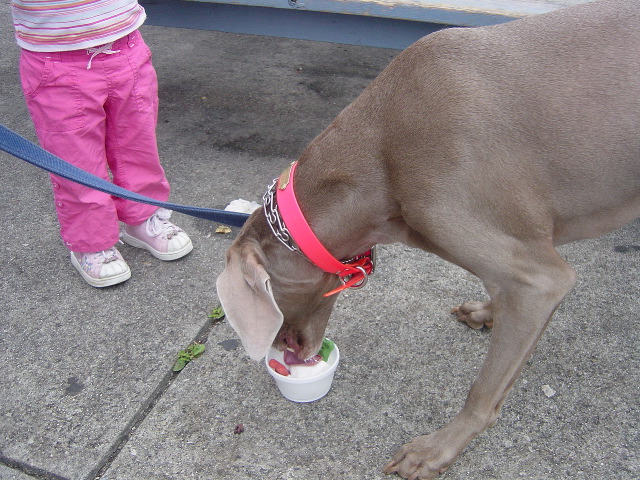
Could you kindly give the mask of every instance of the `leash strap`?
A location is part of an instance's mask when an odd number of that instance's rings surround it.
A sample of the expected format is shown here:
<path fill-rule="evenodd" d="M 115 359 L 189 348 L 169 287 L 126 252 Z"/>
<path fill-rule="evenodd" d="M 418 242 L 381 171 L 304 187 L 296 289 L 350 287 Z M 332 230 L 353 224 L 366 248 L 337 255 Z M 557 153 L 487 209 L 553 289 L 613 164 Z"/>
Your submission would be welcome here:
<path fill-rule="evenodd" d="M 241 227 L 248 218 L 248 214 L 208 208 L 189 206 L 166 202 L 162 202 L 125 189 L 99 177 L 89 173 L 67 162 L 45 150 L 4 126 L 0 124 L 0 149 L 35 166 L 61 177 L 93 189 L 121 198 L 165 208 L 195 217 L 216 222 L 235 227 Z"/>

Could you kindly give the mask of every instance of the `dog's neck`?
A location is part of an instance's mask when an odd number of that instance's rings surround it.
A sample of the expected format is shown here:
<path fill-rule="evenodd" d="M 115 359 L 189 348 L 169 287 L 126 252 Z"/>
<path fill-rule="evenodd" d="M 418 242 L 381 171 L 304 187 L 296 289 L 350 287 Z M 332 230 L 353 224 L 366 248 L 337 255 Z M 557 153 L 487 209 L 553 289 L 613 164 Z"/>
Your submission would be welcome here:
<path fill-rule="evenodd" d="M 390 240 L 387 235 L 382 234 L 385 222 L 380 217 L 381 208 L 376 197 L 376 192 L 367 191 L 379 187 L 366 184 L 366 179 L 346 178 L 342 172 L 333 172 L 322 165 L 318 168 L 314 165 L 299 164 L 295 172 L 296 198 L 306 221 L 315 235 L 329 252 L 338 260 L 349 259 L 368 250 L 377 243 L 386 243 Z"/>
<path fill-rule="evenodd" d="M 295 193 L 301 210 L 307 222 L 324 247 L 338 260 L 349 259 L 370 249 L 373 245 L 400 242 L 415 246 L 422 246 L 416 232 L 405 223 L 392 190 L 379 138 L 382 134 L 384 120 L 373 116 L 362 122 L 351 108 L 347 108 L 336 118 L 332 124 L 307 147 L 300 157 L 295 172 Z M 361 126 L 354 134 L 353 124 Z M 286 169 L 281 180 L 286 180 Z M 354 141 L 359 147 L 354 149 Z"/>

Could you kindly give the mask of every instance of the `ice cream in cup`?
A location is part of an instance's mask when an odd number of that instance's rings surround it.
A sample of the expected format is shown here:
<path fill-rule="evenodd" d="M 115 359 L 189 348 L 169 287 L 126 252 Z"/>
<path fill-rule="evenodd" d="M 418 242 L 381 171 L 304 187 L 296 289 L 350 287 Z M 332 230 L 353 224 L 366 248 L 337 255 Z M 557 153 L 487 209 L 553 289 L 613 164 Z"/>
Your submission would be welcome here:
<path fill-rule="evenodd" d="M 265 358 L 266 368 L 273 378 L 282 395 L 289 400 L 296 402 L 313 402 L 325 396 L 330 390 L 335 372 L 339 362 L 339 349 L 330 339 L 325 339 L 319 354 L 306 361 L 299 360 L 292 352 L 286 350 L 282 352 L 272 347 Z"/>

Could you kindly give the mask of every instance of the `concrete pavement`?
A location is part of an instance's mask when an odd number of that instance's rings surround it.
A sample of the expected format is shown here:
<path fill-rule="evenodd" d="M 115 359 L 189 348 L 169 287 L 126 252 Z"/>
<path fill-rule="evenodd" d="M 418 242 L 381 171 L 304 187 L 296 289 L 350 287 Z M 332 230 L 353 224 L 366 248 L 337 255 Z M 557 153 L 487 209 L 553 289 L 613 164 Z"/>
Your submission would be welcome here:
<path fill-rule="evenodd" d="M 131 480 L 258 480 L 385 479 L 379 470 L 402 443 L 440 427 L 459 410 L 486 351 L 491 331 L 473 331 L 452 320 L 448 308 L 466 299 L 483 299 L 482 285 L 471 275 L 430 255 L 398 245 L 380 247 L 380 266 L 366 288 L 340 297 L 327 334 L 339 344 L 342 358 L 330 395 L 312 404 L 294 404 L 283 399 L 263 366 L 247 359 L 227 322 L 212 323 L 207 315 L 218 304 L 214 284 L 234 235 L 215 234 L 216 224 L 176 214 L 173 220 L 190 233 L 196 247 L 189 257 L 165 264 L 129 246 L 120 248 L 134 274 L 127 283 L 100 291 L 85 284 L 70 264 L 59 239 L 47 175 L 23 162 L 0 152 L 0 215 L 4 240 L 0 245 L 2 316 L 0 323 L 0 479 Z M 141 30 L 152 50 L 160 84 L 159 146 L 173 190 L 172 201 L 221 208 L 236 198 L 259 201 L 268 184 L 386 65 L 398 51 L 302 41 L 146 26 Z M 640 225 L 639 221 L 605 237 L 562 247 L 561 252 L 578 271 L 579 284 L 563 303 L 507 401 L 498 424 L 475 440 L 442 479 L 450 480 L 577 479 L 632 480 L 640 478 L 640 364 L 638 324 L 640 278 Z M 0 3 L 0 122 L 34 140 L 33 130 L 21 94 L 8 3 Z M 206 340 L 207 352 L 176 375 L 170 370 L 178 352 L 196 339 Z M 550 398 L 542 391 L 545 384 L 557 392 Z M 244 424 L 244 433 L 234 433 L 237 424 Z"/>

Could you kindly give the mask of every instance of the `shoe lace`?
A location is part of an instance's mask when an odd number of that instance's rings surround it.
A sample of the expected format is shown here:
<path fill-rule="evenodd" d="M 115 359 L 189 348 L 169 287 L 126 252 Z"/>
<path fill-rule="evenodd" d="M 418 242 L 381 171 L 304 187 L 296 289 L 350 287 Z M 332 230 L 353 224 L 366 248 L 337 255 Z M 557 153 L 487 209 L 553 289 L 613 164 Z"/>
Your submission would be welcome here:
<path fill-rule="evenodd" d="M 98 252 L 97 257 L 101 257 L 103 258 L 102 263 L 109 263 L 118 260 L 115 249 L 112 246 L 112 248 Z"/>
<path fill-rule="evenodd" d="M 171 215 L 171 210 L 160 208 L 147 220 L 146 227 L 146 231 L 149 236 L 154 237 L 161 235 L 165 235 L 167 239 L 170 239 L 181 231 L 176 225 L 168 221 Z"/>

